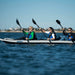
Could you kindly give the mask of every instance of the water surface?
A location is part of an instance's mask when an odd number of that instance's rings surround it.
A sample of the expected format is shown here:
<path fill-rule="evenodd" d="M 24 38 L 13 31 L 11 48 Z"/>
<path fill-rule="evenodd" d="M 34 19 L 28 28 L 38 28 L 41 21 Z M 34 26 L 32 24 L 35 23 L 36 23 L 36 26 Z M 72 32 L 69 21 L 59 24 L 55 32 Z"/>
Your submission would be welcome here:
<path fill-rule="evenodd" d="M 15 44 L 16 45 L 12 44 L 8 44 L 1 42 L 0 43 L 0 75 L 75 75 L 75 45 L 67 44 L 66 45 L 62 44 L 61 46 L 61 44 L 57 45 L 59 44 L 54 45 L 42 44 L 37 44 L 33 45 L 29 44 L 28 45 L 24 44 L 23 46 L 23 44 L 19 45 Z M 21 33 L 0 33 L 0 38 L 17 38 L 21 36 L 23 36 L 23 34 Z M 42 34 L 38 33 L 37 32 L 37 36 L 40 40 Z"/>

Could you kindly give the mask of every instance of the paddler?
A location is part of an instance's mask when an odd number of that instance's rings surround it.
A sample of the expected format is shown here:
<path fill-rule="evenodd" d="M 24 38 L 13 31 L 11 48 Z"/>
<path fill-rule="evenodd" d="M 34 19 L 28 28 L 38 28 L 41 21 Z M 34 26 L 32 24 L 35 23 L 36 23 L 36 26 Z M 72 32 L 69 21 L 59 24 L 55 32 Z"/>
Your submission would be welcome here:
<path fill-rule="evenodd" d="M 71 40 L 74 41 L 75 39 L 75 35 L 72 31 L 74 30 L 70 27 L 69 29 L 68 27 L 68 32 L 67 34 L 64 28 L 63 29 L 63 33 L 66 37 L 67 35 L 68 40 L 71 41 Z"/>
<path fill-rule="evenodd" d="M 30 40 L 36 40 L 37 39 L 34 31 L 33 32 L 34 28 L 31 26 L 27 29 L 30 31 L 26 32 L 22 29 L 22 30 L 25 35 L 25 36 L 21 38 L 19 39 Z"/>
<path fill-rule="evenodd" d="M 48 34 L 48 36 L 47 40 L 56 40 L 56 34 L 53 28 L 51 26 L 50 28 L 49 26 L 48 31 L 44 31 L 46 30 L 42 29 L 43 32 Z M 41 28 L 40 27 L 40 29 L 41 29 Z"/>

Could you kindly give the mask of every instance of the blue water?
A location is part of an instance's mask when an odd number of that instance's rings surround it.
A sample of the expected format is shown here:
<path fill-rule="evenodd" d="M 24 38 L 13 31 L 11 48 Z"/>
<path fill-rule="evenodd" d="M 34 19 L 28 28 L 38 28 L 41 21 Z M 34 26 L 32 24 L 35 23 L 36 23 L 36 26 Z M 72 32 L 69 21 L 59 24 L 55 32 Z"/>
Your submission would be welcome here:
<path fill-rule="evenodd" d="M 63 43 L 62 45 L 60 44 L 61 45 L 55 44 L 57 45 L 40 44 L 30 45 L 29 43 L 28 45 L 24 44 L 25 45 L 21 44 L 22 45 L 18 44 L 20 45 L 14 44 L 16 45 L 12 44 L 8 44 L 1 42 L 0 43 L 0 75 L 75 75 L 75 45 L 70 44 L 70 45 L 68 44 L 64 45 Z M 17 38 L 23 36 L 23 34 L 21 33 L 0 33 L 0 38 Z M 41 35 L 43 36 L 42 34 L 38 33 L 37 32 L 37 36 L 39 39 L 42 38 Z"/>

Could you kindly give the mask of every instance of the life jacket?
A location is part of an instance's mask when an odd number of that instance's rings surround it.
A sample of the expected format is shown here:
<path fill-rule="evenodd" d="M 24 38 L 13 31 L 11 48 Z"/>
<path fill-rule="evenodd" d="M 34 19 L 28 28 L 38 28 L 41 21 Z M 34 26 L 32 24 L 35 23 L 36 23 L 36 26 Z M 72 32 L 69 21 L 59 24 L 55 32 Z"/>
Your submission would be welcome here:
<path fill-rule="evenodd" d="M 68 33 L 68 35 L 67 36 L 69 41 L 71 41 L 73 38 L 72 33 Z M 72 39 L 69 38 L 70 36 L 71 38 Z"/>
<path fill-rule="evenodd" d="M 29 32 L 27 38 L 31 38 L 32 37 L 31 33 L 33 32 Z M 35 33 L 34 31 L 33 34 L 34 32 L 33 39 L 30 40 L 37 40 Z"/>
<path fill-rule="evenodd" d="M 49 33 L 48 38 L 51 38 L 49 39 L 53 38 L 52 34 L 54 34 L 56 40 L 56 33 Z"/>

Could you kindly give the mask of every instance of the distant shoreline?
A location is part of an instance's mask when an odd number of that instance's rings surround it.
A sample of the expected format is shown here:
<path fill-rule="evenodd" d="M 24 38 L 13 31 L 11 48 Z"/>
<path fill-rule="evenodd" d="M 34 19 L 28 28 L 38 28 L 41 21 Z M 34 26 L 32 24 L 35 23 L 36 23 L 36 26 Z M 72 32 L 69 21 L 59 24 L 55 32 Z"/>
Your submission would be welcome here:
<path fill-rule="evenodd" d="M 22 33 L 22 31 L 0 31 L 0 33 L 3 32 L 15 33 Z M 64 31 L 54 31 L 57 33 L 62 33 Z M 40 31 L 35 31 L 35 33 L 43 33 Z M 72 32 L 75 33 L 75 31 Z M 28 32 L 27 30 L 26 32 Z"/>

